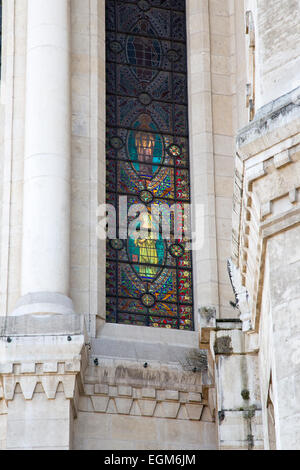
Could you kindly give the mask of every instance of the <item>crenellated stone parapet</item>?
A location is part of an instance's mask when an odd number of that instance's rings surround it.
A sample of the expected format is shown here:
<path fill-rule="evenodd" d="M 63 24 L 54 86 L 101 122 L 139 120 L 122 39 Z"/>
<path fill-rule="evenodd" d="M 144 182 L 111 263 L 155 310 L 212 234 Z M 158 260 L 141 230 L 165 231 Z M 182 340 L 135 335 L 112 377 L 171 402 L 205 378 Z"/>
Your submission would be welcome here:
<path fill-rule="evenodd" d="M 72 445 L 72 426 L 73 420 L 77 415 L 79 396 L 83 389 L 83 374 L 87 364 L 87 358 L 86 343 L 83 317 L 78 315 L 36 316 L 27 316 L 1 318 L 0 325 L 1 336 L 0 341 L 0 433 L 3 437 L 2 446 L 7 449 L 69 449 Z M 31 433 L 23 431 L 29 427 L 33 429 Z M 1 416 L 5 416 L 5 421 Z"/>

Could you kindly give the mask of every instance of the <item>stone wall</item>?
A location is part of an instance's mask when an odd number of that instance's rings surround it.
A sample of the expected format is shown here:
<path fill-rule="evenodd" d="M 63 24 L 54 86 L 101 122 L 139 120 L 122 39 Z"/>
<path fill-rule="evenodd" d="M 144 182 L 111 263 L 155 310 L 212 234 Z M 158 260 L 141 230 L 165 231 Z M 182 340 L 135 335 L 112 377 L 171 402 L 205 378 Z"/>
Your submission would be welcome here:
<path fill-rule="evenodd" d="M 268 242 L 268 253 L 270 284 L 270 307 L 272 323 L 272 336 L 271 343 L 273 351 L 272 358 L 272 390 L 274 398 L 276 427 L 276 441 L 279 449 L 299 449 L 300 435 L 299 420 L 300 412 L 299 399 L 300 385 L 299 366 L 300 322 L 298 313 L 300 306 L 299 284 L 300 278 L 300 227 L 299 225 L 285 232 L 279 234 Z M 262 388 L 266 394 L 269 383 L 264 382 Z"/>
<path fill-rule="evenodd" d="M 1 234 L 0 241 L 1 245 L 0 272 L 0 315 L 5 316 L 12 311 L 20 295 L 20 282 L 21 272 L 20 261 L 21 257 L 23 192 L 24 152 L 25 79 L 26 69 L 26 33 L 27 1 L 23 0 L 3 1 L 2 53 L 1 90 L 1 199 Z"/>
<path fill-rule="evenodd" d="M 233 236 L 234 258 L 240 270 L 240 282 L 237 286 L 240 293 L 242 289 L 247 289 L 248 301 L 239 305 L 243 322 L 243 328 L 246 333 L 245 344 L 251 354 L 258 354 L 259 371 L 264 443 L 264 448 L 291 449 L 299 449 L 299 437 L 297 421 L 299 410 L 297 403 L 298 389 L 298 322 L 299 296 L 298 288 L 300 271 L 299 258 L 299 194 L 300 180 L 299 165 L 300 161 L 299 132 L 300 112 L 298 102 L 299 88 L 260 109 L 255 120 L 240 132 L 238 139 L 238 152 L 236 185 L 241 187 L 240 204 L 237 197 L 234 213 L 234 229 Z"/>
<path fill-rule="evenodd" d="M 278 0 L 272 1 L 265 0 L 257 2 L 257 9 L 260 72 L 259 103 L 259 107 L 287 93 L 300 85 L 299 71 L 300 63 L 300 36 L 298 24 L 298 20 L 300 12 L 300 6 L 298 0 L 292 0 L 285 2 Z"/>
<path fill-rule="evenodd" d="M 28 0 L 3 0 L 3 58 L 1 84 L 1 199 L 0 316 L 5 318 L 1 324 L 0 393 L 0 448 L 171 449 L 221 449 L 299 448 L 298 364 L 299 258 L 299 166 L 300 162 L 299 63 L 298 1 L 187 0 L 187 11 L 192 201 L 203 208 L 195 211 L 195 221 L 203 225 L 203 246 L 194 254 L 195 333 L 105 324 L 105 248 L 97 239 L 97 207 L 105 198 L 105 45 L 104 0 L 72 0 L 64 2 L 68 15 L 59 37 L 70 45 L 70 80 L 71 104 L 67 114 L 73 124 L 69 135 L 72 148 L 68 155 L 71 173 L 70 220 L 66 214 L 66 232 L 70 231 L 70 261 L 62 267 L 67 270 L 65 292 L 73 300 L 75 317 L 57 319 L 48 303 L 41 319 L 29 314 L 26 318 L 12 316 L 26 278 L 22 264 L 24 236 L 24 160 L 26 113 L 26 66 L 27 23 Z M 255 96 L 255 118 L 248 124 L 251 114 L 247 108 L 246 84 L 252 82 L 253 88 L 247 98 Z M 233 293 L 225 262 L 231 253 L 231 237 L 233 268 Z M 255 75 L 249 62 L 249 44 L 255 43 Z M 33 223 L 41 247 L 43 229 Z M 58 215 L 54 193 L 53 201 L 52 214 Z M 46 427 L 50 432 L 40 436 L 38 430 Z M 41 265 L 47 266 L 47 255 L 45 251 Z M 249 26 L 249 11 L 252 15 L 253 31 Z M 232 194 L 233 198 L 233 238 L 232 233 Z M 65 29 L 71 41 L 66 42 Z"/>
<path fill-rule="evenodd" d="M 85 385 L 85 395 L 80 397 L 78 408 L 78 415 L 74 425 L 75 436 L 74 449 L 105 449 L 148 450 L 209 449 L 217 449 L 217 443 L 216 428 L 208 402 L 208 393 L 198 392 L 187 392 L 188 388 L 182 384 L 181 389 L 164 389 L 161 382 L 155 387 L 149 385 L 149 380 L 136 380 L 143 375 L 143 365 L 136 369 L 131 365 L 131 377 L 135 376 L 135 386 L 129 385 L 111 385 L 99 383 L 99 376 L 89 376 L 88 381 Z M 129 365 L 122 361 L 123 374 Z M 152 370 L 148 373 L 153 376 L 156 372 Z M 142 388 L 143 383 L 149 387 Z M 167 367 L 164 374 L 168 374 Z M 90 368 L 90 373 L 94 372 Z"/>

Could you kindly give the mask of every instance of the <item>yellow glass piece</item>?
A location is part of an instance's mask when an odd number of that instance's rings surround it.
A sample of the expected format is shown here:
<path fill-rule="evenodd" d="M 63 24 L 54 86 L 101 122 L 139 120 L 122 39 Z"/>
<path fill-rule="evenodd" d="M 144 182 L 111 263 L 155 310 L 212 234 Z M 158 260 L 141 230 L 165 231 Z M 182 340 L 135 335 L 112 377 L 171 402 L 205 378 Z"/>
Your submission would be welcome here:
<path fill-rule="evenodd" d="M 152 265 L 158 265 L 158 258 L 157 254 L 155 233 L 151 231 L 147 238 L 135 240 L 135 245 L 139 247 L 140 251 L 139 256 L 139 262 L 147 264 L 147 266 L 141 265 L 139 270 L 140 276 L 151 277 L 155 277 L 157 273 L 158 268 Z M 150 229 L 151 229 L 151 214 L 142 214 L 141 219 L 141 229 L 144 233 Z"/>

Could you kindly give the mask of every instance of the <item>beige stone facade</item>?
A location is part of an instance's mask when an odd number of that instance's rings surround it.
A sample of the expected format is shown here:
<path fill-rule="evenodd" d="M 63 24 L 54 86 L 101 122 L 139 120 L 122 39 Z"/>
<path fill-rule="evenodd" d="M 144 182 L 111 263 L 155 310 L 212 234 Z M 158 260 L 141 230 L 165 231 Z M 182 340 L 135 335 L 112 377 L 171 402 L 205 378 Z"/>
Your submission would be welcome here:
<path fill-rule="evenodd" d="M 300 449 L 299 405 L 300 291 L 300 63 L 299 0 L 186 0 L 190 146 L 192 202 L 195 208 L 193 225 L 203 227 L 203 246 L 193 253 L 195 331 L 167 330 L 105 323 L 105 243 L 97 238 L 97 207 L 105 201 L 105 0 L 3 0 L 0 140 L 0 449 L 110 449 L 131 450 Z"/>

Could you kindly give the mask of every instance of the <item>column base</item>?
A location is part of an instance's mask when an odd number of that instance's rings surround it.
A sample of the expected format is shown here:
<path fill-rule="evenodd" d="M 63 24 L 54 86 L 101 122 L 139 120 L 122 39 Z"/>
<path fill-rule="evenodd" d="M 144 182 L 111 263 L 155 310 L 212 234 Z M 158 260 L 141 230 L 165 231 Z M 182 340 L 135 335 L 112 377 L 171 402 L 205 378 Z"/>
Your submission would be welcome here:
<path fill-rule="evenodd" d="M 68 314 L 73 314 L 75 313 L 72 300 L 68 297 L 62 294 L 57 293 L 43 292 L 39 292 L 37 293 L 31 293 L 21 297 L 17 303 L 15 308 L 12 313 L 13 316 L 32 315 L 47 315 L 52 314 L 56 315 L 59 314 L 63 315 Z"/>

